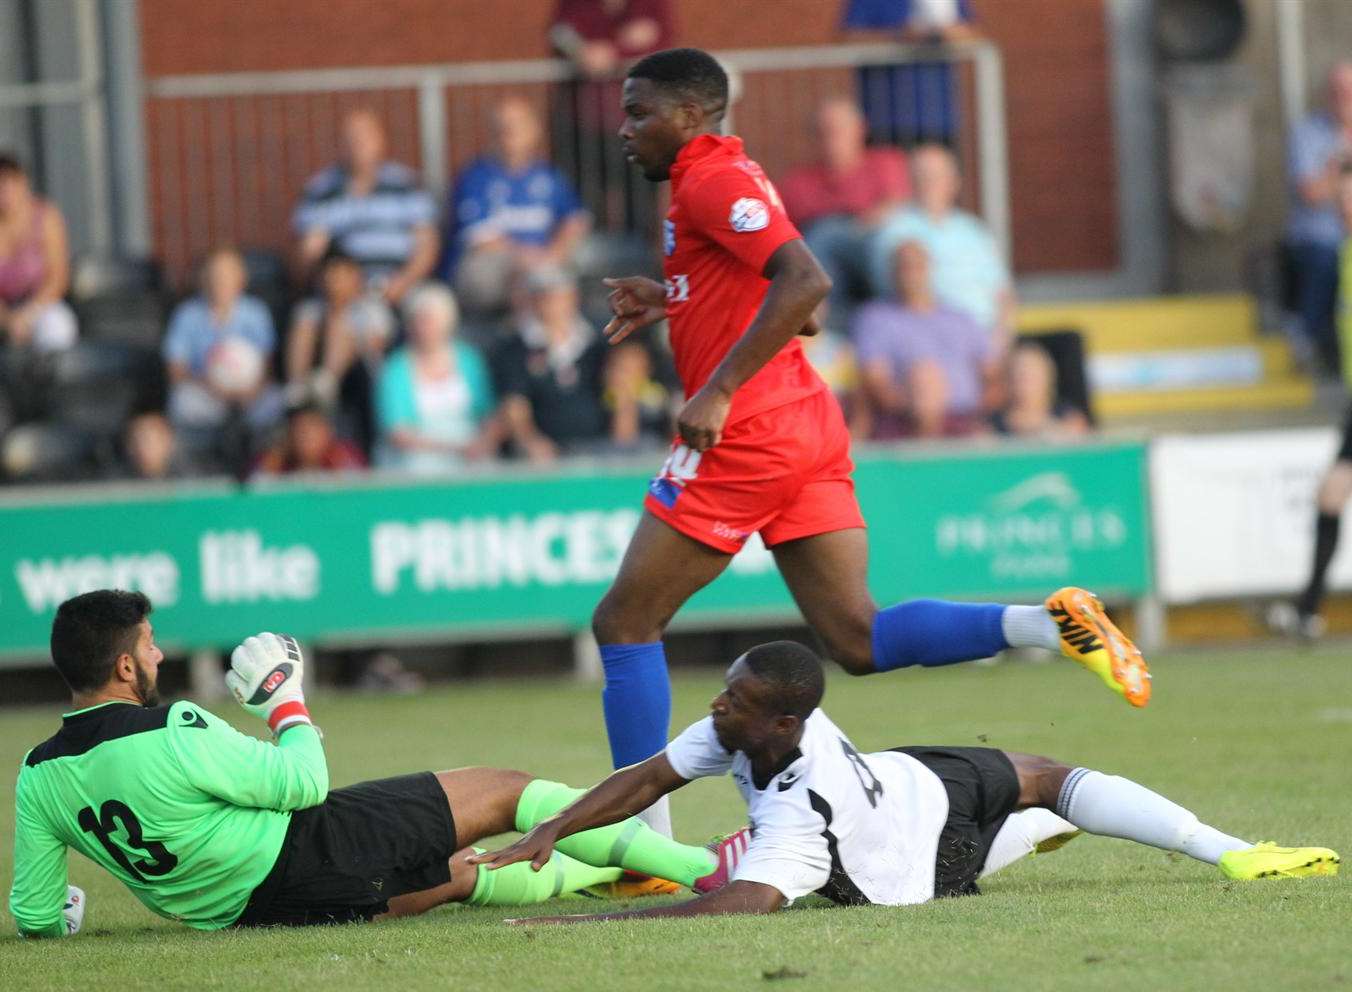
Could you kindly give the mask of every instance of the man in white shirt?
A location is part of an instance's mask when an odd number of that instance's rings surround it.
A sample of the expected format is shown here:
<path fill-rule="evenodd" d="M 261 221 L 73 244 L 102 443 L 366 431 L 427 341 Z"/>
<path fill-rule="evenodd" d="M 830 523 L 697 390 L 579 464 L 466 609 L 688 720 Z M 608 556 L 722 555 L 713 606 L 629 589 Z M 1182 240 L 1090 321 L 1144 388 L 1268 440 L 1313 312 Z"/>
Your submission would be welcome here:
<path fill-rule="evenodd" d="M 1232 879 L 1336 874 L 1339 855 L 1325 848 L 1279 848 L 1271 844 L 1254 845 L 1201 824 L 1195 815 L 1132 781 L 1040 757 L 985 748 L 912 747 L 862 755 L 819 707 L 825 689 L 820 659 L 795 641 L 757 645 L 733 663 L 708 717 L 691 726 L 654 757 L 618 771 L 509 847 L 472 859 L 492 868 L 526 860 L 543 867 L 560 837 L 627 817 L 696 778 L 730 773 L 748 805 L 751 827 L 719 845 L 720 871 L 694 888 L 706 894 L 692 901 L 626 913 L 534 919 L 525 922 L 772 912 L 814 891 L 841 904 L 904 905 L 979 891 L 975 881 L 1043 845 L 1055 844 L 1080 831 L 1128 839 L 1217 865 Z"/>

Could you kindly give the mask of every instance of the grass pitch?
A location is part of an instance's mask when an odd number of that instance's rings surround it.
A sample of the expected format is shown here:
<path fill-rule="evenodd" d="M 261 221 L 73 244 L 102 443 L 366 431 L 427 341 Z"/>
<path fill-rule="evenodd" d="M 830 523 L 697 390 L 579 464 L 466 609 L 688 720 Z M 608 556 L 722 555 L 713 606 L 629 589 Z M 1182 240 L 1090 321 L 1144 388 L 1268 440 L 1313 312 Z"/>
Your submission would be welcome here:
<path fill-rule="evenodd" d="M 1352 868 L 1339 878 L 1230 883 L 1211 867 L 1124 842 L 1085 836 L 1058 852 L 1027 859 L 986 883 L 985 895 L 907 908 L 798 907 L 776 916 L 531 928 L 503 927 L 504 916 L 596 908 L 562 901 L 522 910 L 448 908 L 396 924 L 246 933 L 199 934 L 153 916 L 113 879 L 78 856 L 71 856 L 70 876 L 90 897 L 84 931 L 74 939 L 26 943 L 15 938 L 7 913 L 0 938 L 0 987 L 12 992 L 84 987 L 222 990 L 533 990 L 814 988 L 859 989 L 1322 989 L 1352 987 Z M 1250 839 L 1330 846 L 1352 856 L 1352 663 L 1344 646 L 1305 652 L 1254 651 L 1177 656 L 1156 661 L 1155 700 L 1136 712 L 1066 663 L 969 666 L 852 680 L 832 671 L 825 708 L 864 751 L 911 743 L 986 745 L 1037 753 L 1128 775 L 1191 807 L 1206 822 Z M 595 688 L 561 681 L 493 682 L 446 686 L 412 699 L 330 694 L 312 701 L 325 737 L 334 786 L 417 769 L 492 763 L 585 785 L 609 771 Z M 694 783 L 673 799 L 677 833 L 692 841 L 741 825 L 743 810 L 729 780 Z M 59 708 L 0 711 L 0 766 L 15 770 L 24 751 L 54 730 Z M 674 730 L 701 716 L 720 680 L 712 669 L 676 678 Z M 12 871 L 12 773 L 0 799 L 0 880 L 7 894 Z M 257 729 L 239 709 L 221 703 L 214 708 L 242 728 Z"/>

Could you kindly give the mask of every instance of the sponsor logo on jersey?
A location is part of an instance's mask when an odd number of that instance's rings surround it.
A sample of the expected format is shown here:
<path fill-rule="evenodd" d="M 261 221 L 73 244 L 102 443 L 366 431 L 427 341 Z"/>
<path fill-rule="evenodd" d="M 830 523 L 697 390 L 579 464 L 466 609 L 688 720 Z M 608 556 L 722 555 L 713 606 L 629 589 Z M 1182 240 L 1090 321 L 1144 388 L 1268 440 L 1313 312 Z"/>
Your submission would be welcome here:
<path fill-rule="evenodd" d="M 715 536 L 732 541 L 743 541 L 747 536 L 747 532 L 736 529 L 721 521 L 716 521 L 712 527 L 712 532 Z"/>
<path fill-rule="evenodd" d="M 769 209 L 766 203 L 759 199 L 751 197 L 743 197 L 734 202 L 730 211 L 729 222 L 734 231 L 745 233 L 762 230 L 768 226 L 769 220 Z"/>
<path fill-rule="evenodd" d="M 669 455 L 658 475 L 650 481 L 649 490 L 652 496 L 663 505 L 671 509 L 687 483 L 695 478 L 702 455 L 683 444 L 677 444 Z"/>
<path fill-rule="evenodd" d="M 665 255 L 669 256 L 674 253 L 676 246 L 676 237 L 674 220 L 666 219 L 663 223 L 663 243 Z"/>

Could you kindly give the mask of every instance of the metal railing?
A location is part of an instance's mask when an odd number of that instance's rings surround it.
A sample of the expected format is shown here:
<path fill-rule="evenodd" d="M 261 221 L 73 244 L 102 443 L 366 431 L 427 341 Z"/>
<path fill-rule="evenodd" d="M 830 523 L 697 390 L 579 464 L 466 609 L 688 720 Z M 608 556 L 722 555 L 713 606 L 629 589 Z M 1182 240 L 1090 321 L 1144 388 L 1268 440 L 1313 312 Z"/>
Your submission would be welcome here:
<path fill-rule="evenodd" d="M 487 146 L 492 107 L 507 94 L 526 96 L 546 116 L 558 120 L 557 93 L 574 78 L 570 65 L 557 59 L 167 76 L 146 81 L 147 140 L 153 243 L 171 272 L 182 274 L 193 258 L 219 241 L 279 249 L 287 241 L 290 215 L 304 181 L 336 157 L 338 120 L 350 108 L 367 105 L 386 119 L 392 157 L 418 169 L 427 188 L 442 194 L 459 167 Z M 1003 70 L 998 48 L 985 41 L 948 46 L 876 44 L 727 50 L 715 53 L 732 72 L 738 95 L 728 123 L 773 177 L 814 158 L 810 113 L 822 98 L 855 93 L 858 67 L 952 63 L 961 127 L 954 140 L 970 182 L 966 202 L 982 214 L 1008 255 L 1009 204 Z M 602 229 L 632 226 L 633 214 L 610 187 L 634 180 L 625 166 L 595 168 L 579 158 L 571 164 Z"/>
<path fill-rule="evenodd" d="M 79 169 L 85 209 L 83 220 L 84 240 L 92 249 L 107 250 L 112 246 L 113 208 L 108 152 L 108 125 L 105 112 L 106 82 L 103 53 L 104 47 L 103 26 L 96 0 L 68 0 L 66 14 L 73 29 L 73 50 L 71 54 L 78 75 L 72 79 L 0 84 L 0 109 L 39 111 L 61 108 L 78 108 L 78 152 L 82 159 Z"/>

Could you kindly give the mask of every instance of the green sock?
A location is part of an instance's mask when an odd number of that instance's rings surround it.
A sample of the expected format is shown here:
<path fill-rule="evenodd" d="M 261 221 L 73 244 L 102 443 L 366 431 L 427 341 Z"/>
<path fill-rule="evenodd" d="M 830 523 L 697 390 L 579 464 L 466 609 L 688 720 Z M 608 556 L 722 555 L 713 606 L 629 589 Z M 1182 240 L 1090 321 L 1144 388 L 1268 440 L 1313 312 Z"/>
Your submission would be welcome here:
<path fill-rule="evenodd" d="M 688 886 L 717 867 L 717 858 L 705 848 L 678 843 L 654 831 L 636 817 L 613 825 L 584 831 L 560 840 L 556 848 L 572 857 L 596 866 L 614 865 Z M 518 804 L 515 819 L 516 828 L 523 833 L 574 801 L 583 791 L 555 782 L 536 778 L 527 785 Z"/>
<path fill-rule="evenodd" d="M 518 906 L 543 902 L 561 894 L 575 891 L 594 885 L 617 880 L 622 874 L 621 868 L 599 868 L 583 863 L 556 851 L 546 865 L 538 872 L 532 870 L 529 863 L 518 863 L 490 871 L 484 866 L 478 866 L 475 888 L 466 901 L 474 905 Z M 483 853 L 484 849 L 475 848 L 476 853 Z"/>

